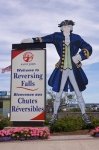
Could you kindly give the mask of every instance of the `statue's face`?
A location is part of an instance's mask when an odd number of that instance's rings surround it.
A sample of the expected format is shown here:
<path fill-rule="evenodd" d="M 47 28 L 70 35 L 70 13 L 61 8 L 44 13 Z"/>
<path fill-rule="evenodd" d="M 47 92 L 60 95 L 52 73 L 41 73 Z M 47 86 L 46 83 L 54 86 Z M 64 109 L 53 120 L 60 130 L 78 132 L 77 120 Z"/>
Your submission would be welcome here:
<path fill-rule="evenodd" d="M 73 26 L 71 25 L 65 25 L 61 27 L 61 30 L 65 33 L 71 33 L 69 32 L 73 30 Z"/>

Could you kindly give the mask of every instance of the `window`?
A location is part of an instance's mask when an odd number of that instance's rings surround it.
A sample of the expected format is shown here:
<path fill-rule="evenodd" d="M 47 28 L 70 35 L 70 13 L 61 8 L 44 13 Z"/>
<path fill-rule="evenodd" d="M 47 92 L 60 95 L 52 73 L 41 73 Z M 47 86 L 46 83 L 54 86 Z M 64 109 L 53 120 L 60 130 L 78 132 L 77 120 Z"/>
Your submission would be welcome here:
<path fill-rule="evenodd" d="M 3 102 L 0 102 L 0 108 L 3 108 Z"/>

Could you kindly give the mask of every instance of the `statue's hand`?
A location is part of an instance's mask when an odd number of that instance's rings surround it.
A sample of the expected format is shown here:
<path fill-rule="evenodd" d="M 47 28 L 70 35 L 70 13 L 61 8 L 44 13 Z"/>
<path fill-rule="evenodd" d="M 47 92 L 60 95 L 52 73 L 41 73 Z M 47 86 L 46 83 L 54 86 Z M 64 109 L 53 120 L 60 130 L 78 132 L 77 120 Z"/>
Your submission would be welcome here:
<path fill-rule="evenodd" d="M 78 54 L 74 56 L 73 55 L 72 59 L 75 64 L 77 64 L 82 60 L 80 54 Z"/>
<path fill-rule="evenodd" d="M 56 68 L 59 68 L 61 63 L 61 60 L 59 60 L 55 65 Z"/>
<path fill-rule="evenodd" d="M 23 43 L 34 43 L 34 40 L 31 38 L 27 38 L 29 39 L 24 39 L 20 42 Z"/>

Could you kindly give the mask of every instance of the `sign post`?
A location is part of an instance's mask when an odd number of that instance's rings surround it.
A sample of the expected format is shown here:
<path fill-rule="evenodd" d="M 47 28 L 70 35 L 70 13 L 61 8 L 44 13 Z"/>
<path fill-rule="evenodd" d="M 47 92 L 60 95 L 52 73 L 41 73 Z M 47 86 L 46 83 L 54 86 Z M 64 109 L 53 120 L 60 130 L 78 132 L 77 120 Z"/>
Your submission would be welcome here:
<path fill-rule="evenodd" d="M 46 46 L 44 43 L 34 44 L 30 43 L 30 44 L 25 43 L 23 44 L 13 44 L 12 47 L 12 62 L 11 85 L 11 121 L 20 123 L 29 122 L 44 122 L 45 120 L 45 111 L 46 91 Z"/>

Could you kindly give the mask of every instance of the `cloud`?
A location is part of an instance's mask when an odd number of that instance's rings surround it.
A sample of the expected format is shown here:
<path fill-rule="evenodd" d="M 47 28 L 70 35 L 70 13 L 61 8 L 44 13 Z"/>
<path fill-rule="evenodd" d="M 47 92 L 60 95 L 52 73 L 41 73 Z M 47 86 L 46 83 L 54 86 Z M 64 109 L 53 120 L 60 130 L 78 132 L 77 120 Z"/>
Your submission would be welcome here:
<path fill-rule="evenodd" d="M 6 73 L 4 74 L 0 74 L 0 91 L 6 91 L 4 90 L 10 91 L 10 82 L 11 76 L 10 78 L 10 73 Z"/>
<path fill-rule="evenodd" d="M 68 1 L 68 0 L 32 0 L 34 1 L 28 0 L 10 0 L 8 1 L 4 0 L 0 0 L 0 68 L 6 67 L 10 65 L 11 61 L 11 54 L 12 44 L 15 43 L 19 43 L 22 39 L 31 37 L 42 36 L 53 33 L 54 32 L 60 31 L 61 30 L 57 27 L 59 23 L 63 20 L 68 19 L 72 19 L 75 23 L 74 29 L 74 33 L 81 35 L 82 38 L 93 46 L 93 53 L 91 57 L 87 60 L 83 61 L 84 66 L 88 72 L 88 76 L 90 74 L 91 65 L 95 63 L 99 62 L 99 36 L 98 38 L 99 32 L 99 24 L 98 9 L 99 3 L 98 1 L 90 0 L 76 0 L 76 2 L 73 0 Z M 55 66 L 55 63 L 58 61 L 59 57 L 54 46 L 55 45 L 48 45 L 47 43 L 47 73 L 50 74 L 53 70 Z M 4 75 L 5 80 L 3 85 L 2 79 L 0 79 L 0 84 L 1 88 L 3 88 L 7 87 L 7 79 L 8 74 L 7 73 L 5 77 Z M 90 80 L 93 80 L 96 74 L 91 72 L 93 74 L 90 78 Z M 95 88 L 96 81 L 94 85 L 94 83 L 90 84 L 90 86 L 88 90 L 90 91 L 90 87 L 94 86 Z M 96 73 L 99 74 L 99 72 Z"/>
<path fill-rule="evenodd" d="M 82 37 L 92 45 L 94 52 L 89 61 L 85 60 L 84 65 L 91 63 L 98 62 L 99 58 L 98 59 L 99 54 L 98 47 L 99 47 L 98 40 L 98 36 L 99 28 L 98 24 L 99 20 L 97 19 L 92 18 L 93 14 L 95 16 L 99 15 L 97 13 L 96 7 L 97 9 L 98 2 L 94 3 L 93 1 L 89 2 L 89 0 L 77 0 L 75 4 L 75 0 L 69 0 L 71 1 L 65 0 L 62 1 L 58 0 L 35 0 L 31 1 L 21 0 L 8 0 L 10 1 L 1 0 L 0 3 L 0 45 L 3 56 L 8 54 L 10 58 L 11 55 L 10 55 L 12 47 L 12 43 L 19 43 L 22 39 L 30 37 L 43 36 L 60 30 L 57 26 L 62 20 L 67 19 L 72 19 L 77 23 L 74 27 L 74 33 L 80 34 Z M 48 56 L 47 54 L 48 64 L 48 72 L 54 68 L 55 61 L 57 61 L 58 57 L 55 48 L 48 45 L 47 44 Z M 49 61 L 52 57 L 53 61 Z M 5 58 L 4 57 L 3 61 L 7 59 Z M 9 64 L 9 59 L 8 60 L 8 66 Z M 53 50 L 53 54 L 52 56 L 52 52 Z M 53 58 L 54 55 L 54 60 Z"/>

